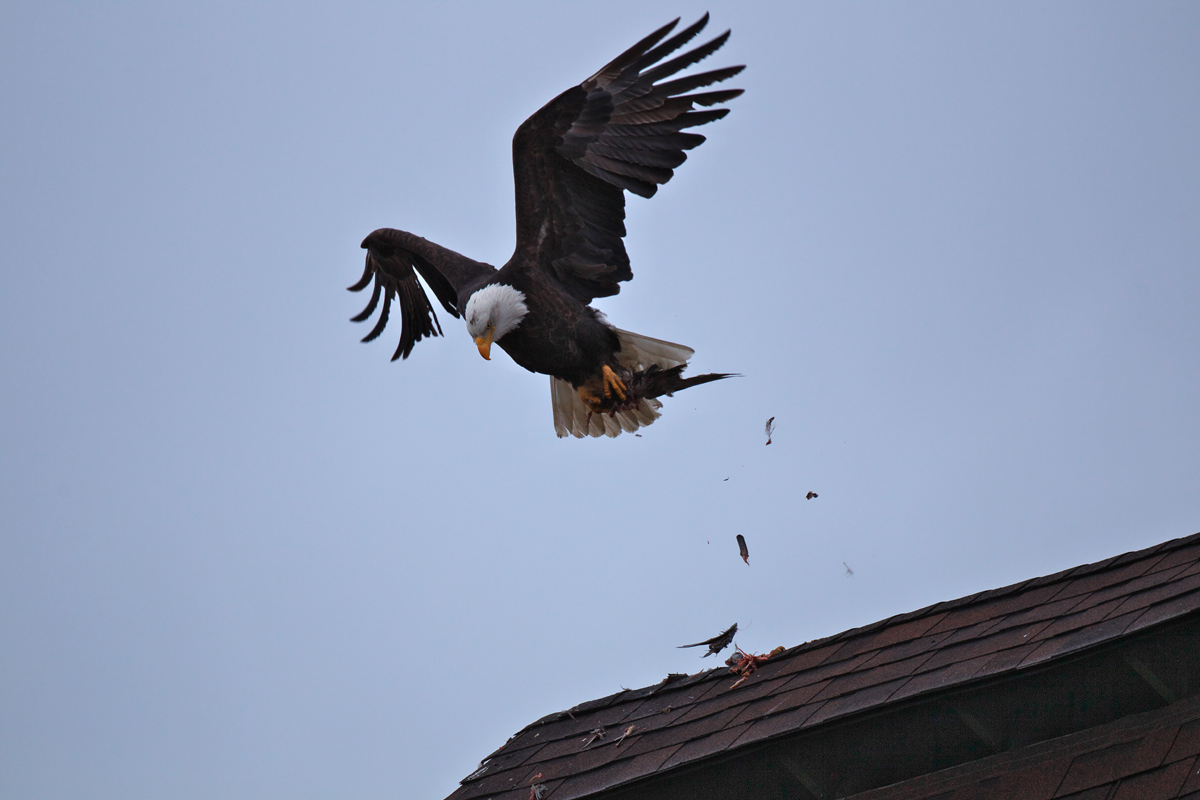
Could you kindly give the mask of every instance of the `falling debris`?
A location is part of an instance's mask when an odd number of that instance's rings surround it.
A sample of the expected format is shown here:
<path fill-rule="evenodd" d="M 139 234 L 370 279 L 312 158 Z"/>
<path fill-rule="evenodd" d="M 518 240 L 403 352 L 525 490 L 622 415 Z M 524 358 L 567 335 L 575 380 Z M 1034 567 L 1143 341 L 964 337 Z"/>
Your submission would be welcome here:
<path fill-rule="evenodd" d="M 637 438 L 642 438 L 642 435 L 640 434 L 636 434 L 635 432 L 634 436 Z"/>
<path fill-rule="evenodd" d="M 770 445 L 772 442 L 772 437 L 775 427 L 774 422 L 775 418 L 772 416 L 767 421 L 765 427 L 765 433 L 767 437 L 766 445 Z"/>
<path fill-rule="evenodd" d="M 707 657 L 718 653 L 729 645 L 732 641 L 738 630 L 738 626 L 736 621 L 731 627 L 717 636 L 701 642 L 680 646 L 676 649 L 679 649 L 702 646 L 706 646 L 710 649 L 701 657 Z"/>
<path fill-rule="evenodd" d="M 810 491 L 806 494 L 806 499 L 809 500 L 817 498 L 819 496 L 816 492 Z"/>
<path fill-rule="evenodd" d="M 843 566 L 845 567 L 847 577 L 853 576 L 854 574 L 853 570 L 849 566 L 846 562 L 843 562 Z"/>
<path fill-rule="evenodd" d="M 744 562 L 748 565 L 749 554 L 747 544 L 742 534 L 738 534 L 736 538 L 739 546 L 739 552 Z"/>
<path fill-rule="evenodd" d="M 727 476 L 724 480 L 723 478 L 724 481 L 728 481 L 729 479 Z"/>

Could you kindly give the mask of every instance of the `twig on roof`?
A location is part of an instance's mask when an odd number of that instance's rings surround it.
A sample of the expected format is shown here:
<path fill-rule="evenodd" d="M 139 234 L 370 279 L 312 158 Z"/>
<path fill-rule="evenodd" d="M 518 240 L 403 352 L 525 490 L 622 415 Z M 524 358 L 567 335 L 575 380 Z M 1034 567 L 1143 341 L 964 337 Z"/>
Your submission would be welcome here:
<path fill-rule="evenodd" d="M 584 740 L 582 749 L 585 749 L 596 740 L 602 740 L 604 737 L 604 732 L 603 728 L 594 728 Z"/>

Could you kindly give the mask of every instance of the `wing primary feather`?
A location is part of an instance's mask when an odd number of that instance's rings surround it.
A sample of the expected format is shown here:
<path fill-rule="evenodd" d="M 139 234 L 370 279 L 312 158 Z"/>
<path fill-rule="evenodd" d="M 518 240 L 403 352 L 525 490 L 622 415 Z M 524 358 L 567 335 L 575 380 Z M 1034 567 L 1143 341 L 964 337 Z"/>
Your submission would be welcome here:
<path fill-rule="evenodd" d="M 638 72 L 655 63 L 681 47 L 697 35 L 707 24 L 709 20 L 709 15 L 706 11 L 699 20 L 658 46 L 645 53 L 636 65 Z"/>
<path fill-rule="evenodd" d="M 393 362 L 399 359 L 406 359 L 411 354 L 412 348 L 412 344 L 408 344 L 406 348 L 406 341 L 403 331 L 396 349 L 390 359 Z"/>
<path fill-rule="evenodd" d="M 401 305 L 402 325 L 400 339 L 391 360 L 395 361 L 398 357 L 406 359 L 411 352 L 415 344 L 421 337 L 421 331 L 417 328 L 420 322 L 416 316 L 417 311 L 411 291 L 403 291 L 411 287 L 403 286 L 399 294 L 399 300 Z M 423 321 L 428 325 L 428 314 Z M 406 279 L 405 284 L 416 281 Z"/>
<path fill-rule="evenodd" d="M 656 90 L 663 92 L 671 96 L 682 95 L 689 91 L 723 81 L 735 76 L 745 69 L 744 65 L 738 65 L 683 77 L 656 85 Z"/>
<path fill-rule="evenodd" d="M 368 253 L 364 271 L 359 281 L 347 288 L 348 291 L 355 292 L 363 290 L 368 284 L 374 274 L 374 268 Z"/>
<path fill-rule="evenodd" d="M 679 127 L 694 127 L 706 124 L 720 119 L 727 115 L 731 110 L 727 108 L 698 111 L 687 112 L 679 116 L 676 121 L 684 123 Z"/>
<path fill-rule="evenodd" d="M 406 359 L 411 352 L 414 342 L 411 327 L 410 315 L 407 309 L 408 304 L 403 294 L 400 295 L 402 325 L 400 337 L 396 348 L 389 361 L 394 361 L 400 358 Z"/>
<path fill-rule="evenodd" d="M 374 312 L 380 298 L 381 290 L 381 282 L 376 279 L 372 294 L 367 305 L 362 312 L 351 318 L 351 322 L 363 322 Z"/>
<path fill-rule="evenodd" d="M 654 83 L 661 79 L 674 74 L 702 60 L 720 48 L 728 39 L 732 32 L 728 30 L 709 42 L 660 65 L 646 71 L 640 76 L 639 81 L 647 81 Z"/>
<path fill-rule="evenodd" d="M 686 160 L 687 156 L 682 152 L 674 150 L 655 150 L 632 148 L 622 148 L 601 144 L 594 144 L 590 148 L 593 153 L 647 166 L 663 168 L 672 170 L 680 165 Z"/>
<path fill-rule="evenodd" d="M 686 97 L 662 98 L 652 107 L 641 110 L 627 110 L 620 106 L 613 115 L 610 121 L 612 125 L 623 125 L 652 123 L 667 121 L 675 118 L 693 107 L 691 99 Z"/>
<path fill-rule="evenodd" d="M 700 134 L 684 132 L 654 134 L 647 132 L 639 132 L 636 128 L 632 128 L 627 132 L 610 132 L 604 139 L 625 148 L 635 148 L 641 150 L 665 151 L 694 149 L 705 141 L 705 137 Z"/>
<path fill-rule="evenodd" d="M 606 77 L 612 78 L 620 74 L 631 62 L 641 58 L 647 50 L 649 50 L 671 32 L 681 19 L 677 18 L 642 39 L 612 60 L 584 83 L 596 81 Z"/>
<path fill-rule="evenodd" d="M 430 264 L 422 258 L 413 258 L 415 267 L 446 311 L 457 319 L 461 315 L 456 307 L 457 299 L 457 294 L 450 282 Z M 416 288 L 424 294 L 419 284 Z"/>
<path fill-rule="evenodd" d="M 614 109 L 614 117 L 621 116 L 627 116 L 637 112 L 642 112 L 669 107 L 680 107 L 679 103 L 696 103 L 717 93 L 700 93 L 692 95 L 684 93 L 696 88 L 702 88 L 718 81 L 703 81 L 696 85 L 681 88 L 677 91 L 664 91 L 660 85 L 653 91 L 635 98 L 621 98 Z M 732 92 L 728 99 L 735 97 L 743 93 L 743 90 L 718 90 L 718 92 Z"/>
<path fill-rule="evenodd" d="M 627 135 L 648 139 L 659 136 L 677 133 L 689 125 L 682 121 L 686 115 L 697 113 L 710 113 L 708 112 L 685 112 L 670 120 L 632 125 L 614 124 L 610 125 L 606 133 L 605 139 L 612 135 Z"/>
<path fill-rule="evenodd" d="M 390 307 L 394 293 L 392 287 L 388 286 L 384 295 L 383 303 L 380 317 L 375 326 L 361 341 L 365 343 L 372 341 L 379 336 L 386 326 L 389 317 Z"/>
<path fill-rule="evenodd" d="M 685 99 L 697 105 L 706 107 L 721 103 L 727 102 L 743 94 L 745 90 L 737 89 L 723 90 L 681 96 L 680 99 Z"/>
<path fill-rule="evenodd" d="M 658 186 L 653 184 L 617 173 L 611 172 L 586 161 L 580 161 L 579 166 L 585 171 L 617 187 L 634 193 L 645 198 L 651 198 L 657 191 Z"/>
<path fill-rule="evenodd" d="M 585 160 L 611 173 L 616 173 L 651 183 L 666 183 L 672 175 L 672 170 L 631 163 L 623 160 L 608 157 L 590 151 Z"/>
<path fill-rule="evenodd" d="M 433 325 L 436 329 L 436 333 L 430 330 L 429 335 L 431 336 L 444 336 L 440 323 L 435 310 L 426 298 L 426 301 L 429 314 L 432 319 Z M 454 316 L 458 316 L 456 312 L 451 312 Z"/>

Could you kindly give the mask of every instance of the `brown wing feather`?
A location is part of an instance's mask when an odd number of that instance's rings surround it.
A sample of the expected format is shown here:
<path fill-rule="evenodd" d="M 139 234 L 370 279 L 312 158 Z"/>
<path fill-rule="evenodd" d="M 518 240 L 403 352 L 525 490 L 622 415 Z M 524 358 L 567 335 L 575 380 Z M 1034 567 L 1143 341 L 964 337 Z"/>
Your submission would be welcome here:
<path fill-rule="evenodd" d="M 728 38 L 729 32 L 669 60 L 662 61 L 693 39 L 707 25 L 708 14 L 670 38 L 678 19 L 641 40 L 588 79 L 558 96 L 522 124 L 513 139 L 517 216 L 517 247 L 513 261 L 534 265 L 549 273 L 582 303 L 619 292 L 619 283 L 633 278 L 624 244 L 624 190 L 650 198 L 686 159 L 686 152 L 704 142 L 704 137 L 684 130 L 724 117 L 728 109 L 694 110 L 725 103 L 742 93 L 738 89 L 686 94 L 733 77 L 744 68 L 737 66 L 666 80 L 718 50 Z"/>
<path fill-rule="evenodd" d="M 361 291 L 374 280 L 371 297 L 362 312 L 350 319 L 355 322 L 366 321 L 383 300 L 379 319 L 362 341 L 370 342 L 380 335 L 388 323 L 393 299 L 398 299 L 401 313 L 401 336 L 391 360 L 406 359 L 417 342 L 426 337 L 440 336 L 442 332 L 435 311 L 417 277 L 418 272 L 449 314 L 459 317 L 458 296 L 463 287 L 495 272 L 493 267 L 473 260 L 409 233 L 391 229 L 379 229 L 368 236 L 361 245 L 367 252 L 364 273 L 358 282 L 347 288 L 351 291 Z"/>

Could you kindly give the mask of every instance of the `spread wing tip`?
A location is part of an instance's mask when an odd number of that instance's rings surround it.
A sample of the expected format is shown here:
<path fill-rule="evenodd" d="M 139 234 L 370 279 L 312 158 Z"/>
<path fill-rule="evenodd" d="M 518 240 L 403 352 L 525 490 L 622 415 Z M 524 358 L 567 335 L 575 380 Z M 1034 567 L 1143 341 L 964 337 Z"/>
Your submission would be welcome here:
<path fill-rule="evenodd" d="M 358 323 L 366 320 L 373 314 L 381 294 L 381 284 L 377 281 L 371 296 L 367 305 L 359 314 L 350 318 L 350 321 Z"/>
<path fill-rule="evenodd" d="M 355 292 L 363 290 L 369 283 L 373 274 L 372 266 L 369 260 L 368 260 L 361 278 L 355 283 L 347 288 L 348 291 Z"/>
<path fill-rule="evenodd" d="M 651 33 L 608 63 L 595 74 L 548 103 L 519 127 L 513 141 L 514 165 L 519 189 L 517 194 L 518 250 L 551 265 L 548 269 L 577 298 L 586 301 L 615 292 L 616 284 L 628 278 L 628 256 L 623 245 L 625 192 L 650 199 L 706 137 L 687 130 L 720 119 L 730 112 L 723 105 L 744 93 L 742 89 L 709 88 L 744 71 L 744 64 L 685 74 L 688 69 L 720 49 L 732 35 L 729 29 L 705 42 L 689 47 L 710 21 L 707 11 L 695 22 L 677 31 L 679 18 Z M 608 254 L 599 269 L 594 268 L 592 254 L 603 249 Z M 547 202 L 558 209 L 556 217 L 543 207 Z M 590 258 L 571 260 L 579 252 Z"/>
<path fill-rule="evenodd" d="M 392 299 L 399 298 L 401 313 L 401 333 L 399 342 L 390 360 L 407 359 L 415 346 L 422 338 L 443 335 L 439 320 L 415 273 L 413 266 L 408 260 L 393 253 L 378 256 L 364 243 L 368 250 L 363 278 L 348 289 L 360 292 L 374 278 L 374 287 L 370 298 L 364 310 L 350 319 L 354 322 L 364 322 L 374 313 L 382 296 L 383 303 L 378 320 L 369 333 L 360 340 L 368 344 L 380 336 L 389 322 Z"/>

